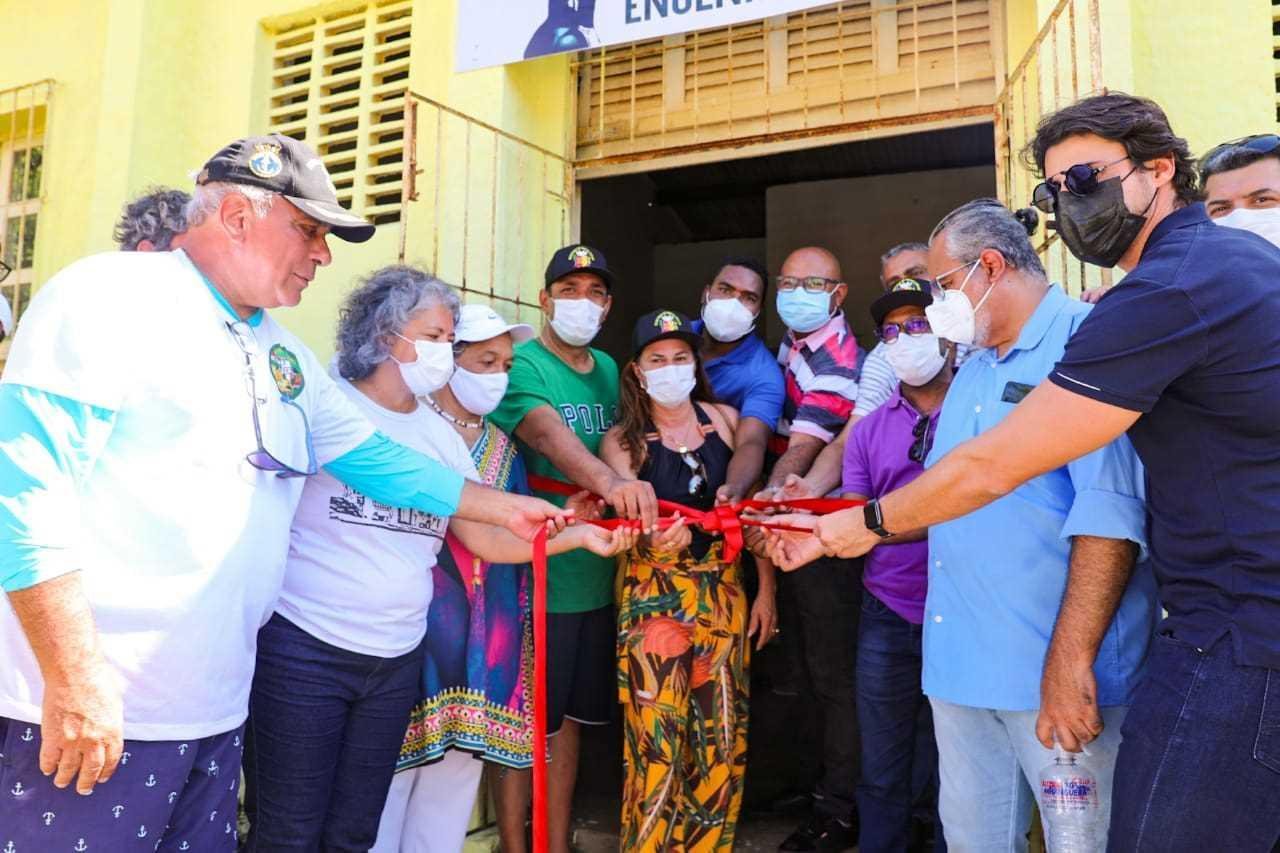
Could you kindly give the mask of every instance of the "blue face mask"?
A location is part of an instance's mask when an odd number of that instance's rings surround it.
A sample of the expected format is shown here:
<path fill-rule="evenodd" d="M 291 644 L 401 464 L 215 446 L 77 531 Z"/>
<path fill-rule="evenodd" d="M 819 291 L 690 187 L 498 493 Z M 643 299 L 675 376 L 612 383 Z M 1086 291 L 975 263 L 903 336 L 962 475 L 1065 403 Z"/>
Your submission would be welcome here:
<path fill-rule="evenodd" d="M 811 293 L 800 288 L 789 291 L 781 291 L 777 293 L 776 304 L 780 317 L 786 326 L 793 331 L 802 334 L 806 334 L 819 328 L 831 318 L 832 314 L 830 307 L 830 293 L 826 292 Z"/>

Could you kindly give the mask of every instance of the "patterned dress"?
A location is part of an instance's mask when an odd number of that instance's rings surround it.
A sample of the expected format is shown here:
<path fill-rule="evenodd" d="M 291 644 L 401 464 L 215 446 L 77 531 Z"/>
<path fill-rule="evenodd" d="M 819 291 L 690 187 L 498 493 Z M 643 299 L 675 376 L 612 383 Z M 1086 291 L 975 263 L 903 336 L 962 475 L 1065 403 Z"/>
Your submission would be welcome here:
<path fill-rule="evenodd" d="M 746 634 L 748 606 L 740 575 L 741 559 L 728 563 L 721 558 L 722 544 L 696 532 L 691 547 L 675 553 L 640 545 L 623 557 L 618 580 L 619 626 L 619 698 L 624 710 L 625 762 L 621 849 L 625 851 L 726 851 L 732 848 L 743 791 L 747 746 L 749 641 Z M 641 469 L 640 477 L 653 483 L 658 496 L 695 506 L 712 500 L 690 500 L 689 467 L 658 441 L 650 441 L 649 459 Z M 697 451 L 709 480 L 700 491 L 711 497 L 722 483 L 729 450 L 705 424 L 706 441 Z"/>
<path fill-rule="evenodd" d="M 450 532 L 434 569 L 434 592 L 429 610 L 422 683 L 423 697 L 413 710 L 397 766 L 397 772 L 435 761 L 451 748 L 473 752 L 488 761 L 518 769 L 532 766 L 532 640 L 529 613 L 529 565 L 489 564 L 475 557 Z M 514 442 L 492 423 L 486 423 L 486 430 L 471 450 L 483 484 L 499 489 L 528 495 L 527 474 Z"/>

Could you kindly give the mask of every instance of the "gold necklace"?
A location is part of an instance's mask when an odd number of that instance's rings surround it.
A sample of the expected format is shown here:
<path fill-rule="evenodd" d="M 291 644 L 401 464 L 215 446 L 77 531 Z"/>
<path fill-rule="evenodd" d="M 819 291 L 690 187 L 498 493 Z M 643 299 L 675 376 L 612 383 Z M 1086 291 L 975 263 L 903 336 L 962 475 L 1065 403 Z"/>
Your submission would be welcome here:
<path fill-rule="evenodd" d="M 426 399 L 433 410 L 445 420 L 454 425 L 466 429 L 479 429 L 483 427 L 485 422 L 483 416 L 477 421 L 467 421 L 459 419 L 442 409 L 429 394 Z"/>

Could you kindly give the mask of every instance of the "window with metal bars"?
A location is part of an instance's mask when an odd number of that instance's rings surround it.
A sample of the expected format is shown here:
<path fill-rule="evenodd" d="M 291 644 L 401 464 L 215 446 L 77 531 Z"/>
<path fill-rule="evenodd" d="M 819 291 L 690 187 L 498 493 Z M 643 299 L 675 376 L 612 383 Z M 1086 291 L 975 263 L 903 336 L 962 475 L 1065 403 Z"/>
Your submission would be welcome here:
<path fill-rule="evenodd" d="M 275 28 L 268 26 L 273 47 L 268 112 L 269 129 L 307 142 L 318 151 L 330 171 L 342 205 L 378 224 L 399 221 L 403 183 L 404 94 L 408 88 L 412 37 L 412 0 L 377 0 L 336 9 L 325 7 L 309 17 Z"/>
<path fill-rule="evenodd" d="M 36 84 L 0 91 L 0 275 L 0 294 L 9 304 L 16 319 L 20 318 L 30 300 L 35 279 L 36 242 L 43 198 L 44 154 L 44 134 L 53 83 L 44 81 Z M 6 352 L 7 342 L 0 346 L 0 360 Z"/>

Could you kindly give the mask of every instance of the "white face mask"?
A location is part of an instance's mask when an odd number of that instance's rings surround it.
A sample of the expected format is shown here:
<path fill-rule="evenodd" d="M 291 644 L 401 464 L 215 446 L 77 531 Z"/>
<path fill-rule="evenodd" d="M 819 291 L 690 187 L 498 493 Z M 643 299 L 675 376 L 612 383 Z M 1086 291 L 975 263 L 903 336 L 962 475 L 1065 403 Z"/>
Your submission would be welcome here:
<path fill-rule="evenodd" d="M 958 289 L 943 291 L 943 297 L 941 301 L 935 298 L 933 303 L 924 309 L 930 325 L 937 336 L 962 345 L 971 345 L 975 343 L 976 325 L 976 315 L 997 285 L 993 284 L 974 307 L 964 289 L 981 262 L 975 261 Z"/>
<path fill-rule="evenodd" d="M 400 362 L 392 357 L 398 363 L 403 380 L 415 396 L 425 396 L 443 387 L 448 381 L 454 369 L 453 356 L 453 345 L 448 342 L 440 342 L 412 340 L 397 333 L 397 337 L 410 343 L 414 346 L 417 358 L 412 362 Z"/>
<path fill-rule="evenodd" d="M 470 413 L 477 416 L 484 416 L 492 412 L 499 404 L 507 390 L 509 375 L 504 371 L 493 373 L 475 373 L 458 366 L 448 384 L 458 402 Z"/>
<path fill-rule="evenodd" d="M 651 399 L 659 405 L 670 408 L 677 406 L 688 400 L 696 384 L 695 363 L 675 364 L 644 371 L 646 390 Z"/>
<path fill-rule="evenodd" d="M 1246 230 L 1264 238 L 1274 245 L 1280 248 L 1280 207 L 1264 209 L 1249 209 L 1239 208 L 1222 217 L 1212 220 L 1218 225 Z"/>
<path fill-rule="evenodd" d="M 938 336 L 934 334 L 910 335 L 903 333 L 892 343 L 884 345 L 884 353 L 895 374 L 903 384 L 913 387 L 923 386 L 936 377 L 945 363 L 945 357 L 941 351 Z"/>
<path fill-rule="evenodd" d="M 701 315 L 708 333 L 716 340 L 725 343 L 737 341 L 749 334 L 755 326 L 756 317 L 736 298 L 709 299 L 703 307 Z"/>
<path fill-rule="evenodd" d="M 550 322 L 554 330 L 563 342 L 572 346 L 587 346 L 599 332 L 605 309 L 591 300 L 584 299 L 553 299 L 553 316 Z"/>

